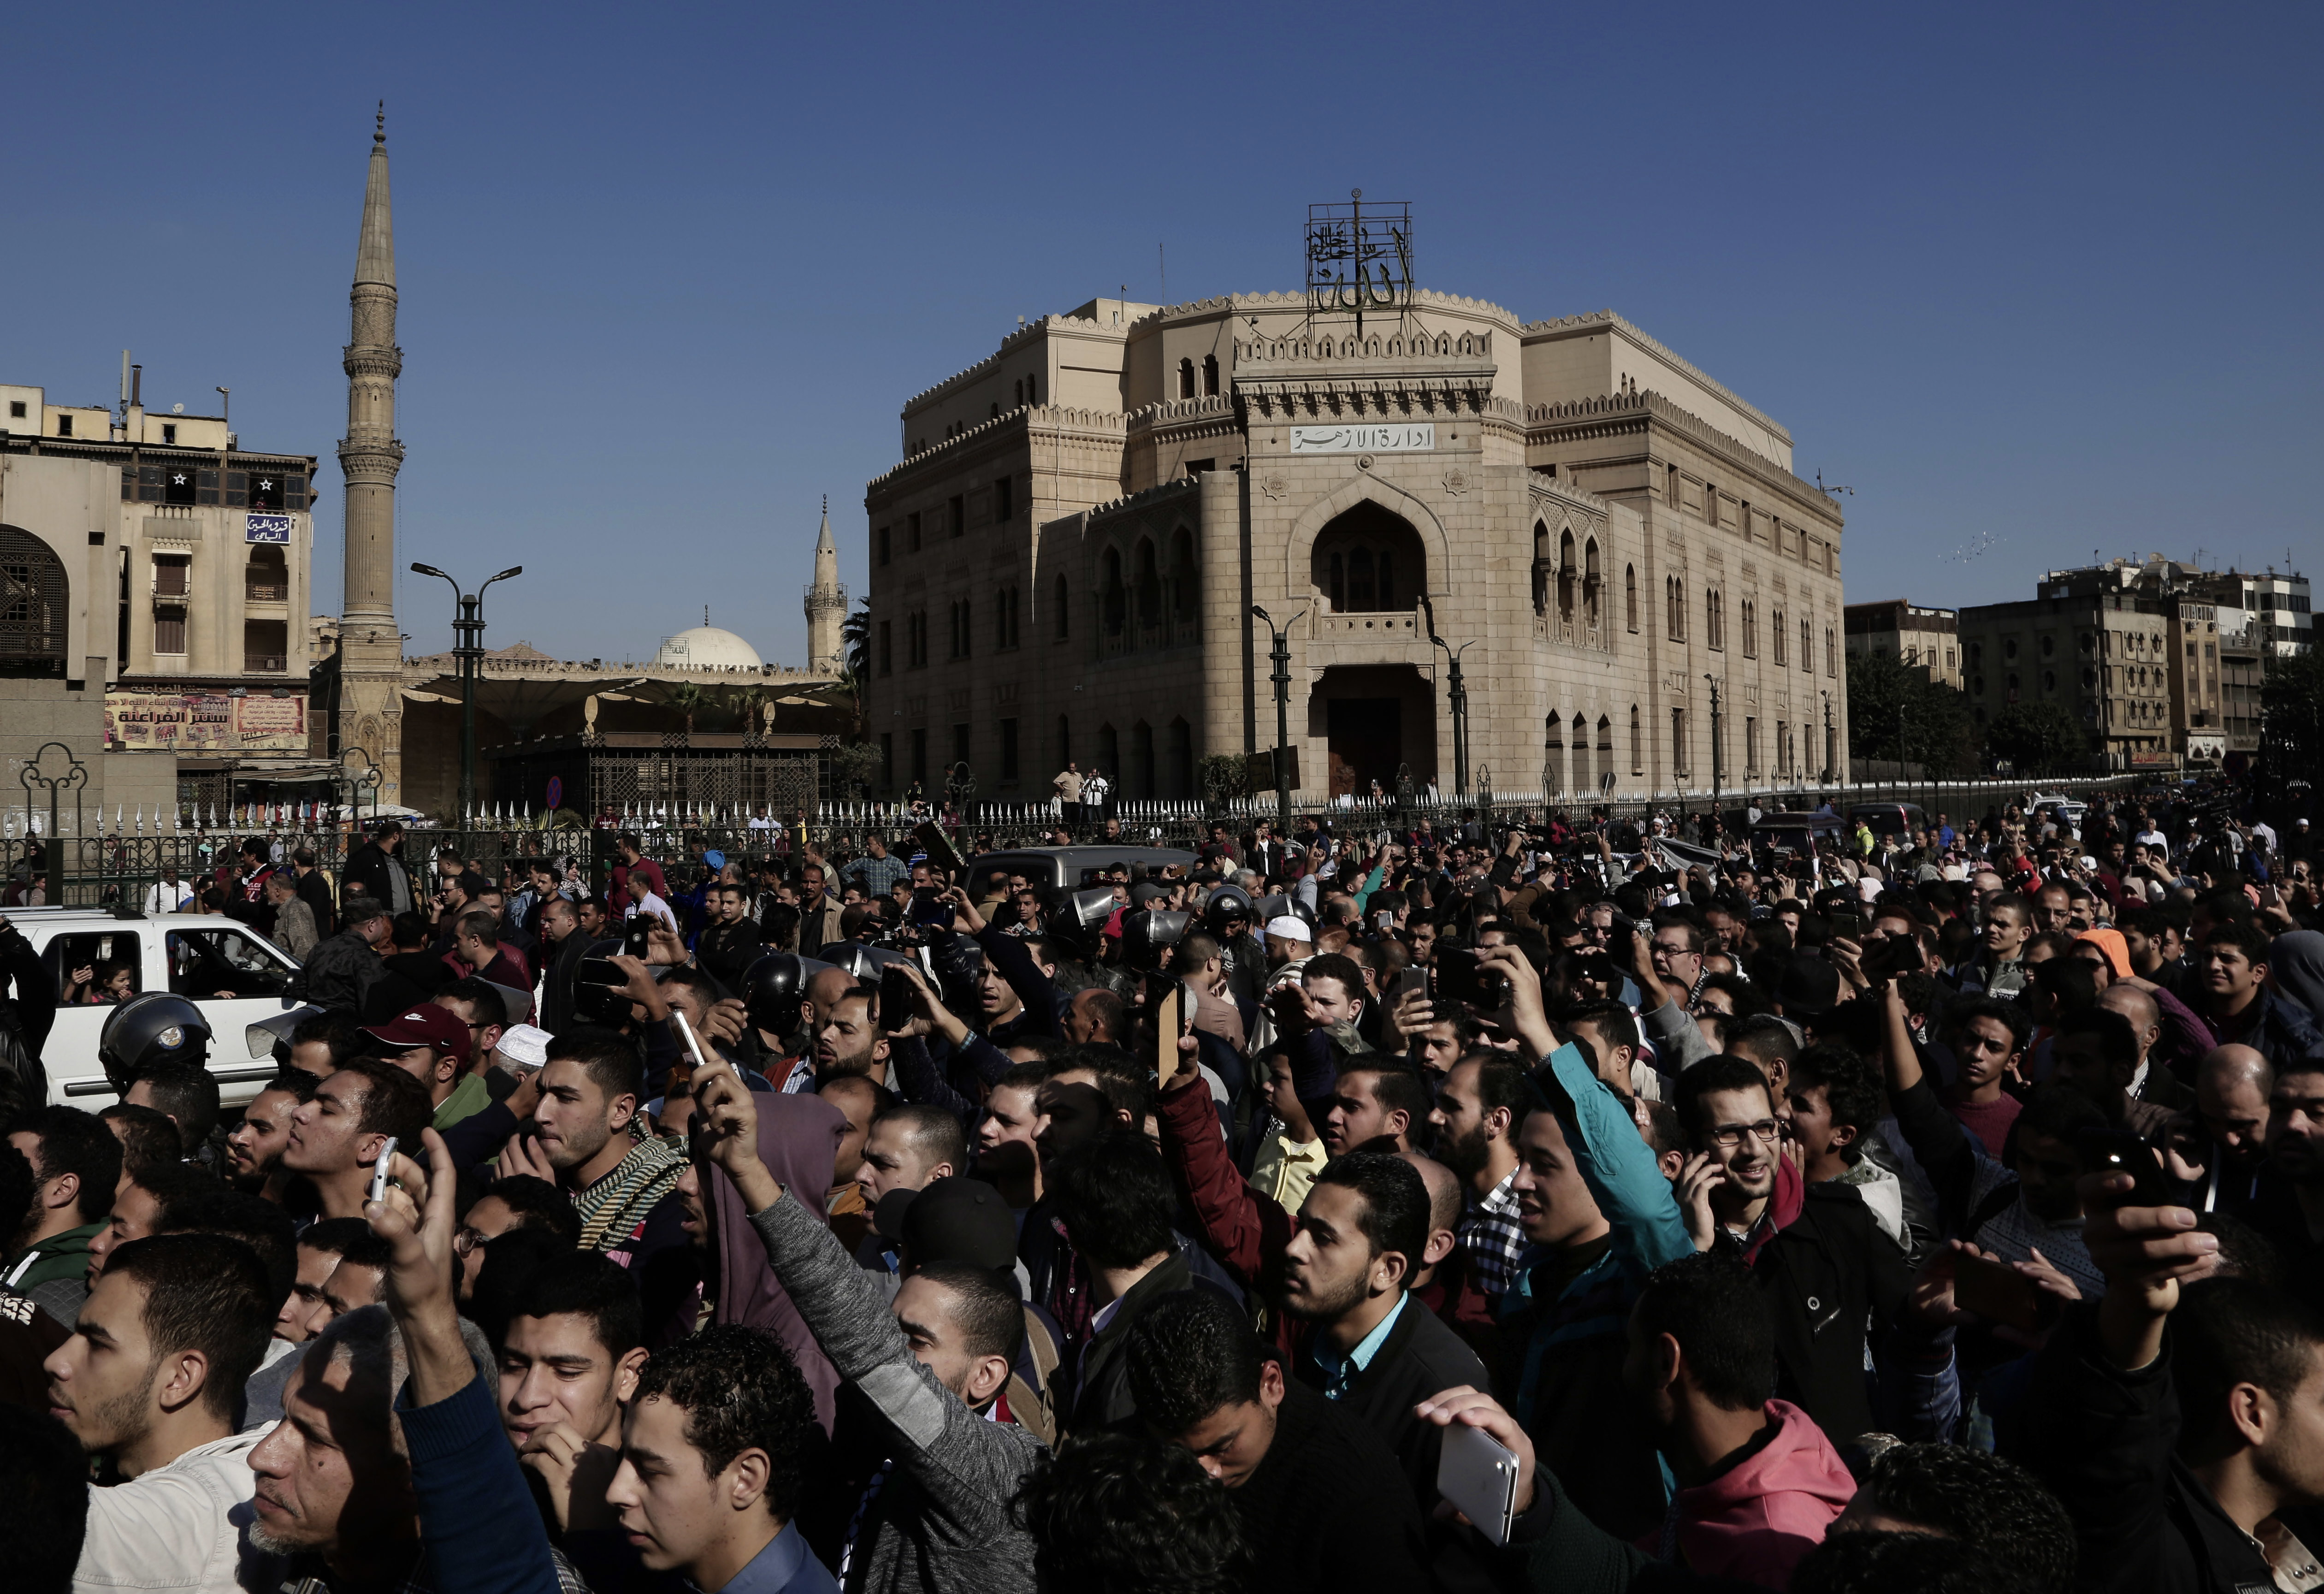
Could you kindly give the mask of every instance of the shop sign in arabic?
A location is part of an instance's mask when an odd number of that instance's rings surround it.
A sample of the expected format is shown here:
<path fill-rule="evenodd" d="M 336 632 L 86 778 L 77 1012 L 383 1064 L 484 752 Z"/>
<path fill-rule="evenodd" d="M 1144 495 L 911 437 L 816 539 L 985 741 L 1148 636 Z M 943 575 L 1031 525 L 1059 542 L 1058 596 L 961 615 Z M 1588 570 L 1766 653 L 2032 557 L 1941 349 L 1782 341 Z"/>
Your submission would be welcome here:
<path fill-rule="evenodd" d="M 1290 428 L 1292 454 L 1342 453 L 1391 453 L 1431 451 L 1435 446 L 1434 423 L 1401 423 L 1397 424 L 1336 426 L 1296 426 Z"/>
<path fill-rule="evenodd" d="M 303 694 L 235 698 L 225 694 L 153 694 L 110 690 L 106 696 L 106 743 L 108 748 L 131 751 L 172 749 L 183 751 L 304 751 L 307 745 L 307 702 Z"/>

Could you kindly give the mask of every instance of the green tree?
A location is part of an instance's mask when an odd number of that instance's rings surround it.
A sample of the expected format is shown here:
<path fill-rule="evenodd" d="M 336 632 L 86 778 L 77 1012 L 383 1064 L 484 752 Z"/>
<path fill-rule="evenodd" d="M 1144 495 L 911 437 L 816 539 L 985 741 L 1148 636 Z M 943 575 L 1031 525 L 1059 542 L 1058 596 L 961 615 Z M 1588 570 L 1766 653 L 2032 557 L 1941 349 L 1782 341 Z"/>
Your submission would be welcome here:
<path fill-rule="evenodd" d="M 2015 773 L 2026 776 L 2073 770 L 2086 763 L 2089 756 L 2089 739 L 2069 712 L 2056 703 L 2010 703 L 1994 714 L 1987 726 L 1986 747 L 1991 760 L 2009 761 Z"/>
<path fill-rule="evenodd" d="M 2260 783 L 2268 800 L 2280 802 L 2289 796 L 2287 783 L 2297 779 L 2314 785 L 2324 768 L 2324 651 L 2312 647 L 2301 653 L 2269 658 L 2261 690 Z"/>
<path fill-rule="evenodd" d="M 866 598 L 860 607 L 847 615 L 843 622 L 844 656 L 847 673 L 859 682 L 870 676 L 871 618 L 869 602 Z"/>
<path fill-rule="evenodd" d="M 1904 761 L 1919 764 L 1939 776 L 1967 776 L 1978 772 L 1978 749 L 1964 694 L 1888 654 L 1848 655 L 1849 742 L 1851 760 Z"/>

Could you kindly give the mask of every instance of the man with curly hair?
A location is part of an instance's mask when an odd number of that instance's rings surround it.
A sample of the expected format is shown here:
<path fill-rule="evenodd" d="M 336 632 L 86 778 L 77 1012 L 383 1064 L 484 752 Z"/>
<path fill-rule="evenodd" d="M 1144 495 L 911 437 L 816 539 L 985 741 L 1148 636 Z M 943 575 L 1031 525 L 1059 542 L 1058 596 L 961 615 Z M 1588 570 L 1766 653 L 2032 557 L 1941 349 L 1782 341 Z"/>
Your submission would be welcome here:
<path fill-rule="evenodd" d="M 838 1584 L 810 1550 L 793 1520 L 804 1480 L 807 1434 L 814 1425 L 813 1398 L 789 1354 L 773 1336 L 742 1325 L 715 1325 L 680 1341 L 645 1363 L 624 1424 L 621 1464 L 605 1496 L 649 1571 L 676 1571 L 696 1589 L 739 1594 L 837 1594 Z"/>
<path fill-rule="evenodd" d="M 1231 1496 L 1186 1449 L 1134 1433 L 1106 1433 L 1077 1442 L 1027 1481 L 1016 1502 L 1017 1514 L 1036 1538 L 1035 1564 L 1042 1587 L 1086 1594 L 1228 1594 L 1245 1587 L 1248 1550 Z"/>

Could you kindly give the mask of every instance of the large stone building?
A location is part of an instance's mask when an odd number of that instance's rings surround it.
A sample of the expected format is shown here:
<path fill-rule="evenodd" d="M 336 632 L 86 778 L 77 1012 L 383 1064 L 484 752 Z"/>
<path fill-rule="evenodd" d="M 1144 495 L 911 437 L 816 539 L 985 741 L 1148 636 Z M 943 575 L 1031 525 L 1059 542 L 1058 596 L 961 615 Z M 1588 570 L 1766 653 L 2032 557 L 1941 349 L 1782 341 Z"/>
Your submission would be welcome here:
<path fill-rule="evenodd" d="M 1200 756 L 1251 754 L 1276 744 L 1268 617 L 1288 629 L 1290 734 L 1302 788 L 1317 795 L 1394 786 L 1400 769 L 1449 790 L 1456 774 L 1445 652 L 1458 649 L 1468 701 L 1468 768 L 1499 788 L 1639 794 L 1712 784 L 1714 682 L 1724 784 L 1845 774 L 1847 706 L 1840 661 L 1841 516 L 1835 502 L 1792 472 L 1792 437 L 1779 423 L 1611 311 L 1528 324 L 1484 301 L 1416 291 L 1387 313 L 1320 315 L 1299 292 L 1225 297 L 1166 308 L 1104 298 L 1018 328 L 991 356 L 908 401 L 901 414 L 902 463 L 869 484 L 872 649 L 867 714 L 892 790 L 968 760 L 984 797 L 1042 798 L 1066 760 L 1103 769 L 1125 796 L 1193 796 Z"/>
<path fill-rule="evenodd" d="M 257 779 L 297 773 L 308 766 L 308 601 L 313 532 L 309 511 L 314 456 L 249 450 L 229 428 L 226 416 L 146 410 L 142 368 L 125 365 L 118 408 L 52 404 L 42 386 L 0 385 L 0 447 L 28 459 L 78 460 L 105 467 L 110 485 L 105 525 L 88 546 L 100 563 L 102 634 L 94 638 L 105 666 L 89 687 L 100 703 L 106 748 L 178 760 L 173 770 L 150 771 L 142 785 L 167 791 L 180 774 L 189 800 L 208 791 L 203 777 L 233 765 Z"/>
<path fill-rule="evenodd" d="M 1956 610 L 1920 606 L 1899 599 L 1881 602 L 1847 604 L 1843 610 L 1844 650 L 1850 655 L 1893 657 L 1931 681 L 1960 688 L 1962 685 L 1958 630 L 1960 618 Z"/>
<path fill-rule="evenodd" d="M 2092 755 L 2112 768 L 2209 767 L 2257 749 L 2259 686 L 2266 657 L 2290 655 L 2310 645 L 2308 583 L 2301 576 L 2209 571 L 2155 554 L 2142 561 L 2118 557 L 2101 565 L 2047 572 L 2034 601 L 1964 608 L 1959 613 L 1972 714 L 1982 726 L 1988 712 L 2016 701 L 2056 701 L 2085 727 Z"/>

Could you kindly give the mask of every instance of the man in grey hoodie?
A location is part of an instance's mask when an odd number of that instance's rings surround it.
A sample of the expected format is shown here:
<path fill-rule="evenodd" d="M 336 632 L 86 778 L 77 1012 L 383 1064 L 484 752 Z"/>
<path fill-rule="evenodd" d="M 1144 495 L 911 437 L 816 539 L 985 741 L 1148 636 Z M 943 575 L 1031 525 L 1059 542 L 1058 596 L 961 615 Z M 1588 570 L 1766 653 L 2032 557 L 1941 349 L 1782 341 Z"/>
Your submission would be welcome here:
<path fill-rule="evenodd" d="M 1014 1423 L 989 1420 L 991 1404 L 1010 1377 L 1023 1329 L 1022 1304 L 1010 1282 L 960 1263 L 937 1263 L 909 1272 L 890 1304 L 825 1223 L 787 1194 L 759 1157 L 756 1101 L 730 1070 L 696 1078 L 696 1145 L 733 1184 L 764 1246 L 771 1268 L 834 1367 L 887 1419 L 894 1446 L 854 1511 L 835 1571 L 844 1588 L 871 1594 L 918 1589 L 931 1594 L 1034 1594 L 1033 1536 L 1013 1520 L 1010 1503 L 1047 1453 L 1039 1439 Z"/>

